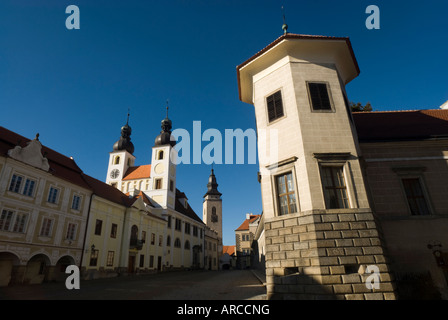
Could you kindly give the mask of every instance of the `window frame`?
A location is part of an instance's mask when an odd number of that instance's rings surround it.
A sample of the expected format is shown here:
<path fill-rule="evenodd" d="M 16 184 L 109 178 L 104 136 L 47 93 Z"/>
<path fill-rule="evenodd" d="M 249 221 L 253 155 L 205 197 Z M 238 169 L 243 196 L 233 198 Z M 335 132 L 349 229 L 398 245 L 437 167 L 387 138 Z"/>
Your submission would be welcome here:
<path fill-rule="evenodd" d="M 349 191 L 346 172 L 345 164 L 339 163 L 321 163 L 319 167 L 321 184 L 324 200 L 325 207 L 327 210 L 338 209 L 348 209 L 352 208 Z M 327 189 L 336 190 L 345 190 L 345 195 L 347 203 L 347 207 L 343 206 L 339 202 L 339 197 L 336 198 L 338 202 L 338 207 L 332 209 L 327 202 L 326 191 Z M 335 178 L 333 173 L 333 169 L 338 169 L 336 168 L 340 168 L 342 172 L 341 173 L 344 180 L 344 186 L 342 187 L 335 185 Z M 324 185 L 324 179 L 323 181 L 324 173 L 323 175 L 324 168 L 329 168 L 330 170 L 332 182 L 332 186 L 329 187 Z"/>
<path fill-rule="evenodd" d="M 333 99 L 332 97 L 330 83 L 326 81 L 306 81 L 306 88 L 311 112 L 316 113 L 334 113 L 335 109 Z M 330 105 L 330 109 L 315 109 L 314 106 L 313 102 L 309 85 L 311 84 L 323 84 L 326 86 L 328 98 Z"/>
<path fill-rule="evenodd" d="M 273 191 L 272 193 L 274 206 L 275 216 L 279 217 L 284 216 L 291 214 L 296 214 L 300 212 L 300 200 L 298 190 L 297 176 L 295 168 L 296 157 L 292 157 L 277 163 L 267 168 L 274 171 L 270 174 L 271 182 L 271 187 Z M 294 190 L 294 193 L 296 201 L 296 212 L 292 213 L 281 214 L 280 203 L 280 199 L 278 189 L 277 181 L 277 177 L 284 176 L 289 173 L 291 173 Z"/>
<path fill-rule="evenodd" d="M 425 170 L 426 172 L 426 167 L 422 166 L 400 166 L 398 167 L 392 167 L 392 171 L 394 171 L 399 179 L 404 201 L 406 205 L 407 210 L 410 217 L 427 217 L 431 216 L 435 214 L 432 203 L 430 195 L 428 191 L 427 186 L 424 175 Z M 403 181 L 403 179 L 417 179 L 419 182 L 423 197 L 425 201 L 428 210 L 428 214 L 413 214 L 409 202 L 408 198 Z"/>
<path fill-rule="evenodd" d="M 52 184 L 49 188 L 47 199 L 47 203 L 53 204 L 55 205 L 59 204 L 59 198 L 61 193 L 61 189 L 53 185 Z M 52 193 L 53 195 L 55 190 L 56 194 L 57 195 L 52 196 Z M 54 201 L 49 201 L 53 199 L 54 197 Z"/>
<path fill-rule="evenodd" d="M 44 237 L 51 237 L 52 235 L 53 228 L 54 224 L 54 218 L 44 217 L 42 218 L 41 227 L 39 232 L 39 236 Z M 49 222 L 49 227 L 48 225 Z"/>
<path fill-rule="evenodd" d="M 267 124 L 269 125 L 274 123 L 286 117 L 286 112 L 285 108 L 283 92 L 283 88 L 279 88 L 264 97 L 265 107 L 266 116 Z M 276 93 L 280 93 L 281 104 L 282 108 L 282 113 L 284 113 L 280 116 L 277 116 L 271 120 L 270 121 L 269 114 L 269 107 L 268 98 L 273 97 Z M 275 114 L 276 113 L 276 109 L 274 109 Z"/>
<path fill-rule="evenodd" d="M 14 172 L 11 177 L 8 189 L 7 188 L 8 192 L 11 192 L 17 194 L 23 195 L 27 197 L 33 198 L 35 194 L 35 192 L 37 185 L 37 179 L 32 178 L 26 175 L 15 172 Z M 31 193 L 29 187 L 29 183 L 32 183 L 31 189 Z M 17 178 L 21 178 L 19 182 L 18 183 Z"/>

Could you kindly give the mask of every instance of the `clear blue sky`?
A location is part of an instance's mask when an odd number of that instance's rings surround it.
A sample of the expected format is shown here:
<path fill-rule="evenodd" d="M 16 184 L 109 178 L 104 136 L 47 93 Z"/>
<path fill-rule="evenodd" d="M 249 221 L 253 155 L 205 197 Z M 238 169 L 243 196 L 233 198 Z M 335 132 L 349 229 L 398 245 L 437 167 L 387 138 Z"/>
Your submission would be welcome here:
<path fill-rule="evenodd" d="M 0 89 L 1 125 L 31 139 L 39 131 L 41 143 L 68 156 L 72 156 L 85 173 L 104 181 L 110 152 L 126 120 L 127 108 L 131 109 L 130 121 L 137 165 L 149 163 L 153 143 L 160 130 L 160 121 L 164 118 L 166 99 L 170 100 L 170 116 L 174 127 L 192 131 L 193 121 L 202 121 L 202 129 L 215 128 L 224 133 L 225 129 L 246 129 L 256 127 L 253 107 L 238 100 L 236 67 L 282 34 L 281 5 L 285 6 L 287 22 L 291 33 L 350 37 L 361 71 L 361 75 L 347 86 L 349 100 L 356 102 L 370 102 L 375 110 L 416 109 L 435 109 L 448 99 L 448 34 L 447 22 L 448 4 L 447 0 L 405 1 L 353 0 L 349 1 L 247 0 L 122 1 L 60 0 L 49 1 L 23 0 L 1 0 L 0 5 Z M 247 212 L 262 213 L 260 187 L 257 181 L 258 164 L 247 165 L 214 165 L 223 201 L 224 245 L 235 244 L 234 231 L 243 221 Z M 210 167 L 206 165 L 179 165 L 176 186 L 187 194 L 190 203 L 200 217 Z M 65 8 L 72 3 L 80 8 L 80 30 L 67 30 Z M 365 8 L 372 3 L 380 8 L 380 30 L 367 30 Z"/>

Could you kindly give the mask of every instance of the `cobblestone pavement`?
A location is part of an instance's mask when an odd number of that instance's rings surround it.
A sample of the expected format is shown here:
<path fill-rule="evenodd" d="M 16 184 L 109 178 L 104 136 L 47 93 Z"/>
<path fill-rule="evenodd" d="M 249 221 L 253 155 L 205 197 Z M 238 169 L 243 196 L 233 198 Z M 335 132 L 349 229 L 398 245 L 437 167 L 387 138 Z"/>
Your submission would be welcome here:
<path fill-rule="evenodd" d="M 171 272 L 147 275 L 129 276 L 106 279 L 99 279 L 80 282 L 80 289 L 67 290 L 64 282 L 54 283 L 46 283 L 39 285 L 21 285 L 5 287 L 0 287 L 0 300 L 116 300 L 195 300 L 264 300 L 266 296 L 266 290 L 260 279 L 256 277 L 251 270 L 227 270 L 225 271 L 185 271 Z"/>

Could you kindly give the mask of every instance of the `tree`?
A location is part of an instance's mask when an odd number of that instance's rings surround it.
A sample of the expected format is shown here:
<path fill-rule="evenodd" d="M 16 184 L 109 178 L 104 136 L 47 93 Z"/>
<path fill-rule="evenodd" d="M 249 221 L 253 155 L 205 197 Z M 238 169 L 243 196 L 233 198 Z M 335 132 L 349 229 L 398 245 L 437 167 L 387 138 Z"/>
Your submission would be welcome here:
<path fill-rule="evenodd" d="M 350 102 L 350 107 L 353 113 L 354 112 L 369 112 L 373 110 L 371 105 L 370 102 L 366 102 L 368 103 L 364 106 L 359 102 L 355 104 L 356 103 Z"/>

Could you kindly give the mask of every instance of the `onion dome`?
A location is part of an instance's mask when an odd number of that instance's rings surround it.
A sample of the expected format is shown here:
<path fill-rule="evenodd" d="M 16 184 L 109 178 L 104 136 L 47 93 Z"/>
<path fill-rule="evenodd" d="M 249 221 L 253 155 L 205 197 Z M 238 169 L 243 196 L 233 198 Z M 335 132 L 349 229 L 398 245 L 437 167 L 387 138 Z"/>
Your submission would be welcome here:
<path fill-rule="evenodd" d="M 113 150 L 116 151 L 120 151 L 125 150 L 132 154 L 133 154 L 134 150 L 134 146 L 132 142 L 130 141 L 131 139 L 130 137 L 132 130 L 127 121 L 127 122 L 121 129 L 121 136 L 119 140 L 113 145 Z M 128 121 L 129 119 L 129 113 L 128 115 Z"/>
<path fill-rule="evenodd" d="M 168 106 L 167 108 L 167 114 L 166 118 L 162 120 L 161 124 L 161 128 L 162 130 L 155 140 L 155 146 L 171 145 L 173 148 L 176 144 L 176 140 L 171 140 L 171 136 L 172 122 L 168 117 Z"/>

